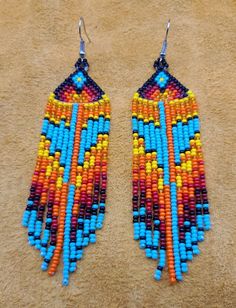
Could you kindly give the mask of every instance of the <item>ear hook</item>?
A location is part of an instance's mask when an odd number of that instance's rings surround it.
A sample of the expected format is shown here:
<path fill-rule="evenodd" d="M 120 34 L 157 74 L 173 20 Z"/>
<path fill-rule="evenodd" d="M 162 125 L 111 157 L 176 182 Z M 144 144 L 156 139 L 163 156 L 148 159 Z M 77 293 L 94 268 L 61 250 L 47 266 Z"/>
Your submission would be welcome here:
<path fill-rule="evenodd" d="M 81 30 L 82 26 L 83 26 L 85 34 L 90 44 L 91 40 L 88 35 L 86 29 L 85 22 L 83 17 L 80 17 L 78 26 L 79 28 L 79 32 L 80 38 L 83 42 L 84 41 L 82 36 L 82 32 Z"/>
<path fill-rule="evenodd" d="M 167 39 L 170 26 L 170 19 L 169 19 L 167 24 L 165 38 L 163 42 L 162 47 L 160 54 L 160 58 L 165 58 L 167 49 Z"/>
<path fill-rule="evenodd" d="M 80 56 L 83 60 L 85 57 L 85 42 L 82 36 L 82 32 L 81 30 L 83 26 L 84 32 L 87 38 L 89 43 L 91 42 L 91 41 L 87 33 L 84 19 L 83 17 L 80 17 L 78 26 L 80 38 Z"/>

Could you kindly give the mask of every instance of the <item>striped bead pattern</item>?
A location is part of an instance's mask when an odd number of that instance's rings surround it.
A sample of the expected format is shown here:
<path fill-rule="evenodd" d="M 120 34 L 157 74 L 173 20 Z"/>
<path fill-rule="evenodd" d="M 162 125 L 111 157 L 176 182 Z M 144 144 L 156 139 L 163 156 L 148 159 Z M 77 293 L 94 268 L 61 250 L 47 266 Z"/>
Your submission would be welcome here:
<path fill-rule="evenodd" d="M 134 95 L 132 105 L 133 151 L 133 215 L 134 239 L 139 241 L 140 248 L 144 250 L 147 257 L 158 261 L 154 277 L 160 281 L 164 267 L 168 267 L 170 282 L 181 281 L 184 273 L 188 272 L 188 266 L 187 261 L 191 261 L 194 255 L 199 255 L 199 242 L 203 241 L 205 232 L 211 228 L 202 149 L 197 103 L 194 94 L 186 88 L 164 68 L 160 68 L 153 75 Z"/>
<path fill-rule="evenodd" d="M 82 68 L 79 68 L 64 81 L 49 97 L 45 112 L 38 150 L 38 154 L 27 204 L 22 220 L 22 225 L 28 228 L 28 238 L 29 244 L 39 250 L 43 259 L 41 268 L 50 275 L 55 275 L 61 258 L 63 259 L 63 285 L 68 285 L 70 273 L 76 270 L 78 260 L 82 258 L 85 247 L 90 243 L 96 243 L 96 230 L 102 228 L 104 219 L 106 202 L 108 141 L 110 128 L 110 103 L 108 98 L 104 93 Z"/>

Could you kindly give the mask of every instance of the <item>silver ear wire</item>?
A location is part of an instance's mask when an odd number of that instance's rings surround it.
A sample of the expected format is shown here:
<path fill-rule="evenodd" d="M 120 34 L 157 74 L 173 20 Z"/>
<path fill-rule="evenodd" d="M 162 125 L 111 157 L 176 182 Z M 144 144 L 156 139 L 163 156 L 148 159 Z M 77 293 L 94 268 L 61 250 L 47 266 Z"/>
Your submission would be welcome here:
<path fill-rule="evenodd" d="M 91 41 L 87 33 L 84 19 L 83 17 L 80 17 L 78 26 L 80 39 L 80 55 L 81 59 L 84 59 L 86 54 L 85 51 L 85 42 L 82 35 L 82 26 L 84 31 L 84 32 L 87 38 L 89 43 L 91 42 Z"/>
<path fill-rule="evenodd" d="M 165 58 L 167 50 L 167 39 L 170 26 L 170 19 L 169 19 L 167 24 L 165 38 L 163 42 L 162 47 L 160 54 L 160 58 Z"/>

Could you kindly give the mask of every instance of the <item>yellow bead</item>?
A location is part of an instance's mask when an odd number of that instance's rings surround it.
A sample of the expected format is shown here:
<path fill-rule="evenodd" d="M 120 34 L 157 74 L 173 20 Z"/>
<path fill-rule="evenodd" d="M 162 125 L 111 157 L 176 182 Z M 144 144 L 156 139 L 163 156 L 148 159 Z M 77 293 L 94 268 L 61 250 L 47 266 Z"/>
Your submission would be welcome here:
<path fill-rule="evenodd" d="M 152 163 L 152 168 L 157 168 L 157 163 L 158 162 L 154 161 Z"/>
<path fill-rule="evenodd" d="M 43 149 L 44 147 L 44 142 L 40 142 L 39 145 L 39 149 Z"/>
<path fill-rule="evenodd" d="M 86 160 L 84 163 L 84 169 L 88 169 L 89 168 L 89 164 Z"/>
<path fill-rule="evenodd" d="M 190 98 L 194 98 L 195 96 L 192 91 L 189 90 L 187 93 L 189 97 Z"/>

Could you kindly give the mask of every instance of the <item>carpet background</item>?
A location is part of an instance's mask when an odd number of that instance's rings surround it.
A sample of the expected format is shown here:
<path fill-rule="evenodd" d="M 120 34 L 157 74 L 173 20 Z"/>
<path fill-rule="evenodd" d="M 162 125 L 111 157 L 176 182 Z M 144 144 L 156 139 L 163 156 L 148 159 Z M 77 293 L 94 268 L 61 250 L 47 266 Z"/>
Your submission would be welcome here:
<path fill-rule="evenodd" d="M 1 196 L 1 244 L 0 307 L 199 307 L 236 307 L 235 221 L 235 187 L 236 97 L 235 92 L 236 2 L 228 0 L 223 1 L 151 0 L 134 1 L 102 0 L 64 1 L 0 0 L 1 38 L 0 56 L 1 90 L 1 148 Z M 196 93 L 199 103 L 213 225 L 213 231 L 207 233 L 205 242 L 201 244 L 201 255 L 195 258 L 183 283 L 170 286 L 166 274 L 160 283 L 154 282 L 153 275 L 156 263 L 147 259 L 132 238 L 131 207 L 131 158 L 132 152 L 130 111 L 132 95 L 153 72 L 152 66 L 159 53 L 168 18 L 172 19 L 167 60 L 170 65 L 170 72 Z M 109 155 L 108 207 L 104 229 L 98 233 L 97 244 L 86 249 L 86 254 L 77 271 L 70 279 L 70 286 L 66 288 L 61 287 L 61 270 L 52 279 L 40 270 L 40 258 L 37 252 L 28 246 L 26 232 L 20 225 L 34 165 L 44 107 L 49 93 L 71 72 L 78 56 L 79 42 L 77 23 L 80 15 L 84 16 L 92 43 L 87 46 L 90 74 L 111 98 L 112 116 Z"/>

